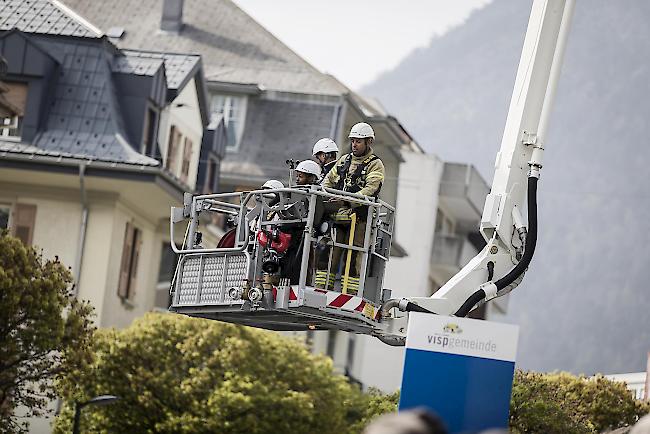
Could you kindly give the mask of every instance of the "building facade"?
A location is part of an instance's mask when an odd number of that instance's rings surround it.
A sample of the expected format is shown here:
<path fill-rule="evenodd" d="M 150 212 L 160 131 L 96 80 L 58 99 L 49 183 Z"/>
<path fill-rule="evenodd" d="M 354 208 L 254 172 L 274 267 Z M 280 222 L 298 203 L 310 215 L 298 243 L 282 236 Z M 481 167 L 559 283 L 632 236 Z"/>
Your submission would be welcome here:
<path fill-rule="evenodd" d="M 9 1 L 14 7 L 0 29 L 0 53 L 6 58 L 10 70 L 0 89 L 0 106 L 4 111 L 4 127 L 0 128 L 0 226 L 8 227 L 17 235 L 74 267 L 79 297 L 90 300 L 96 308 L 98 325 L 122 327 L 152 308 L 166 308 L 175 259 L 169 247 L 169 207 L 181 204 L 183 192 L 207 192 L 255 189 L 270 178 L 288 182 L 287 159 L 310 159 L 312 145 L 321 137 L 335 138 L 343 154 L 349 151 L 347 133 L 353 124 L 363 121 L 372 124 L 376 132 L 375 151 L 383 160 L 387 171 L 381 199 L 398 207 L 393 255 L 386 271 L 385 285 L 395 296 L 430 296 L 483 247 L 476 231 L 488 187 L 472 166 L 446 163 L 424 152 L 397 120 L 377 103 L 353 92 L 333 77 L 317 71 L 228 0 L 113 0 L 101 1 L 67 0 L 65 4 L 45 0 Z M 403 349 L 389 347 L 372 338 L 333 331 L 309 333 L 306 337 L 314 351 L 331 355 L 337 369 L 359 383 L 389 391 L 399 388 Z M 212 227 L 214 238 L 219 236 L 219 228 Z M 24 12 L 34 16 L 23 22 Z"/>
<path fill-rule="evenodd" d="M 169 292 L 155 293 L 163 254 L 169 244 L 168 223 L 170 205 L 182 203 L 183 192 L 207 188 L 210 166 L 201 160 L 201 153 L 213 155 L 218 166 L 225 142 L 224 121 L 209 124 L 202 66 L 200 56 L 118 50 L 101 31 L 66 7 L 55 2 L 35 1 L 11 1 L 0 4 L 0 13 L 4 19 L 0 28 L 0 54 L 6 62 L 7 72 L 2 79 L 0 105 L 3 116 L 0 141 L 0 224 L 27 243 L 41 248 L 47 257 L 57 256 L 74 271 L 77 296 L 92 301 L 98 326 L 126 326 L 135 318 L 152 309 Z"/>
<path fill-rule="evenodd" d="M 99 2 L 69 0 L 65 3 L 101 27 L 115 30 L 107 33 L 118 47 L 201 54 L 204 64 L 208 95 L 208 107 L 211 117 L 223 117 L 227 132 L 226 156 L 221 167 L 221 191 L 244 190 L 258 187 L 270 178 L 288 183 L 288 159 L 303 160 L 311 157 L 312 146 L 319 138 L 332 137 L 344 153 L 349 151 L 347 133 L 353 124 L 363 121 L 371 123 L 377 132 L 375 149 L 387 167 L 387 179 L 381 197 L 395 205 L 401 146 L 412 140 L 395 119 L 386 114 L 379 106 L 354 93 L 333 77 L 320 72 L 290 49 L 229 0 L 143 0 L 136 3 L 126 0 L 110 0 Z"/>
<path fill-rule="evenodd" d="M 396 235 L 391 259 L 386 274 L 386 286 L 394 290 L 395 295 L 429 295 L 438 288 L 476 253 L 482 240 L 475 235 L 487 187 L 474 168 L 444 164 L 436 157 L 425 154 L 399 122 L 382 108 L 381 104 L 352 91 L 334 77 L 318 71 L 271 34 L 229 0 L 143 0 L 135 4 L 127 0 L 109 0 L 101 2 L 67 0 L 67 4 L 102 27 L 115 30 L 108 35 L 117 46 L 142 50 L 159 49 L 172 52 L 200 53 L 204 61 L 210 117 L 223 117 L 227 131 L 226 151 L 220 174 L 221 191 L 256 189 L 270 178 L 288 183 L 287 159 L 302 160 L 310 157 L 313 144 L 322 137 L 331 137 L 338 143 L 342 153 L 349 152 L 348 133 L 352 125 L 362 121 L 370 123 L 376 131 L 375 151 L 383 160 L 387 174 L 380 198 L 393 205 L 398 205 Z M 376 355 L 399 352 L 371 339 L 340 332 L 314 332 L 306 336 L 315 351 L 330 354 L 339 371 L 364 384 L 390 389 L 397 387 L 396 374 L 384 382 L 383 364 L 376 364 Z M 400 356 L 394 355 L 385 360 L 400 360 Z"/>

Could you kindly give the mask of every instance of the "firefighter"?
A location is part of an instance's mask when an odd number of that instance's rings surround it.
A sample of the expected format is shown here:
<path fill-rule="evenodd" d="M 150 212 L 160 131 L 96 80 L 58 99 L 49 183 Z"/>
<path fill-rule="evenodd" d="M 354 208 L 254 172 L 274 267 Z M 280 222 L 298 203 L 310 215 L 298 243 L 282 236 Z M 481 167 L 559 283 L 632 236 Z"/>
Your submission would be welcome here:
<path fill-rule="evenodd" d="M 384 165 L 379 157 L 374 154 L 372 147 L 375 137 L 374 129 L 369 124 L 361 122 L 354 125 L 351 129 L 349 135 L 351 152 L 341 157 L 326 176 L 322 185 L 327 187 L 372 197 L 378 197 L 385 175 Z M 353 238 L 353 246 L 362 247 L 367 223 L 368 207 L 351 205 L 342 207 L 331 216 L 337 225 L 337 232 L 336 239 L 337 243 L 348 244 L 351 234 Z M 348 270 L 349 276 L 343 276 L 343 281 L 347 280 L 346 292 L 354 294 L 358 291 L 361 262 L 359 253 L 352 251 L 351 256 L 351 265 Z M 343 252 L 342 248 L 334 248 L 328 280 L 325 276 L 328 270 L 318 270 L 317 275 L 317 283 L 327 288 L 333 285 L 333 279 L 339 269 L 339 265 Z M 354 231 L 351 231 L 353 218 L 355 220 Z"/>
<path fill-rule="evenodd" d="M 319 164 L 312 160 L 306 160 L 301 162 L 297 165 L 295 170 L 296 174 L 296 185 L 301 186 L 318 184 L 322 174 L 321 168 Z"/>
<path fill-rule="evenodd" d="M 323 172 L 323 181 L 332 168 L 335 166 L 339 150 L 337 145 L 331 138 L 323 138 L 314 143 L 312 154 L 321 167 Z"/>
<path fill-rule="evenodd" d="M 291 235 L 291 240 L 288 248 L 284 256 L 280 262 L 282 277 L 289 277 L 291 284 L 298 284 L 299 280 L 303 246 L 302 243 L 305 223 L 285 223 L 278 227 L 284 233 Z M 321 177 L 322 173 L 320 165 L 312 160 L 306 160 L 299 163 L 295 168 L 296 180 L 295 182 L 296 186 L 302 186 L 317 185 Z"/>

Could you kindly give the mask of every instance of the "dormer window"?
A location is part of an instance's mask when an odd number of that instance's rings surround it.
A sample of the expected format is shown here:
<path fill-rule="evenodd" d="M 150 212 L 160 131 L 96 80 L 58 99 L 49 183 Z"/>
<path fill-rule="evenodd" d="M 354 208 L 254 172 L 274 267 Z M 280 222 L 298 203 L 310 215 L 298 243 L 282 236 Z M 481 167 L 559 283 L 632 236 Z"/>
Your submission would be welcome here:
<path fill-rule="evenodd" d="M 28 87 L 26 83 L 10 82 L 0 82 L 0 137 L 7 138 L 20 139 L 22 130 L 22 124 L 25 111 Z"/>
<path fill-rule="evenodd" d="M 212 96 L 211 105 L 211 121 L 217 116 L 222 114 L 227 133 L 227 137 L 226 150 L 231 151 L 236 151 L 240 144 L 243 133 L 245 120 L 247 100 L 246 96 L 224 95 L 216 94 Z"/>
<path fill-rule="evenodd" d="M 154 158 L 157 158 L 157 154 L 156 143 L 157 139 L 156 135 L 158 126 L 157 117 L 158 119 L 157 112 L 150 107 L 148 107 L 145 115 L 143 129 L 143 139 L 141 149 L 141 153 Z"/>

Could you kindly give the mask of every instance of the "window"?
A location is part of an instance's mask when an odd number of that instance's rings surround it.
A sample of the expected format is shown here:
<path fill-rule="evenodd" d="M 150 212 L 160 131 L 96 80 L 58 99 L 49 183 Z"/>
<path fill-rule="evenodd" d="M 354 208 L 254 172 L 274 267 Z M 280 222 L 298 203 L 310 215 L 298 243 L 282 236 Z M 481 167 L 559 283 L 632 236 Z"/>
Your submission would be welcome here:
<path fill-rule="evenodd" d="M 6 82 L 0 82 L 0 136 L 5 138 L 12 137 L 18 139 L 21 137 L 22 123 L 25 112 L 28 85 L 26 83 Z"/>
<path fill-rule="evenodd" d="M 120 273 L 118 285 L 118 296 L 123 299 L 128 300 L 132 300 L 135 293 L 135 282 L 137 274 L 138 261 L 142 239 L 141 231 L 131 223 L 127 222 L 125 230 L 122 258 L 120 268 Z"/>
<path fill-rule="evenodd" d="M 143 131 L 143 139 L 142 148 L 141 152 L 148 156 L 155 157 L 155 139 L 157 114 L 152 108 L 148 108 L 145 115 Z"/>
<path fill-rule="evenodd" d="M 451 219 L 449 219 L 439 208 L 437 211 L 435 226 L 435 233 L 445 235 L 452 235 L 454 232 L 454 225 Z"/>
<path fill-rule="evenodd" d="M 346 372 L 352 372 L 354 361 L 355 355 L 356 339 L 356 335 L 350 332 L 349 339 L 348 350 L 346 360 Z"/>
<path fill-rule="evenodd" d="M 9 230 L 12 235 L 20 239 L 26 245 L 32 245 L 34 230 L 36 214 L 36 205 L 17 203 L 13 209 L 11 204 L 0 204 L 0 230 L 5 229 Z"/>
<path fill-rule="evenodd" d="M 169 242 L 163 242 L 162 245 L 160 265 L 158 276 L 158 283 L 162 283 L 169 284 L 172 280 L 175 270 L 178 258 L 172 249 Z"/>
<path fill-rule="evenodd" d="M 182 135 L 174 125 L 172 125 L 170 131 L 168 142 L 167 154 L 166 163 L 166 167 L 170 172 L 175 173 L 176 171 L 176 165 L 177 155 L 179 151 Z"/>
<path fill-rule="evenodd" d="M 219 166 L 216 159 L 213 157 L 209 157 L 208 161 L 207 170 L 206 183 L 204 187 L 204 193 L 213 193 L 217 190 L 216 186 L 216 182 L 218 178 L 218 170 Z"/>
<path fill-rule="evenodd" d="M 213 95 L 211 103 L 211 112 L 212 116 L 223 115 L 224 121 L 226 128 L 227 137 L 226 150 L 236 150 L 239 146 L 243 132 L 245 120 L 247 100 L 245 96 L 221 95 Z"/>
<path fill-rule="evenodd" d="M 12 233 L 26 245 L 32 245 L 34 229 L 36 213 L 36 206 L 27 204 L 16 204 L 14 217 L 11 222 L 12 228 Z"/>
<path fill-rule="evenodd" d="M 0 230 L 5 229 L 9 229 L 9 220 L 11 212 L 11 206 L 7 204 L 0 204 Z"/>
<path fill-rule="evenodd" d="M 188 182 L 189 174 L 190 163 L 192 154 L 192 142 L 189 138 L 185 137 L 184 142 L 183 152 L 183 156 L 181 168 L 181 173 L 180 178 L 182 182 L 186 183 Z"/>
<path fill-rule="evenodd" d="M 334 358 L 334 354 L 336 349 L 336 340 L 337 334 L 336 330 L 328 330 L 328 337 L 326 353 L 329 357 Z"/>
<path fill-rule="evenodd" d="M 0 136 L 7 138 L 13 137 L 20 140 L 22 128 L 22 117 L 15 116 L 13 117 L 2 117 L 2 123 L 0 126 Z"/>
<path fill-rule="evenodd" d="M 172 250 L 169 242 L 163 242 L 162 244 L 160 264 L 158 273 L 157 284 L 155 294 L 154 307 L 162 309 L 168 309 L 171 303 L 171 297 L 169 292 L 171 282 L 173 278 L 176 266 L 178 261 L 178 257 Z"/>

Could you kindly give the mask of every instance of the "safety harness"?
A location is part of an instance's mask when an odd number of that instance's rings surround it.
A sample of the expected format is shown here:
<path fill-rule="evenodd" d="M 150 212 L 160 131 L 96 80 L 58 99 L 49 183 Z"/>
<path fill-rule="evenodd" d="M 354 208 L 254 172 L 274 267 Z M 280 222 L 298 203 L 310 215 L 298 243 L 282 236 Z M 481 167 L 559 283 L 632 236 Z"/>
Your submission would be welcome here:
<path fill-rule="evenodd" d="M 338 181 L 335 186 L 336 189 L 353 193 L 357 193 L 365 187 L 366 183 L 366 177 L 368 165 L 375 160 L 380 159 L 374 154 L 368 155 L 361 163 L 357 165 L 353 173 L 348 173 L 352 162 L 352 154 L 348 154 L 343 164 L 337 166 Z M 378 197 L 381 187 L 381 183 L 377 191 L 371 196 Z"/>

